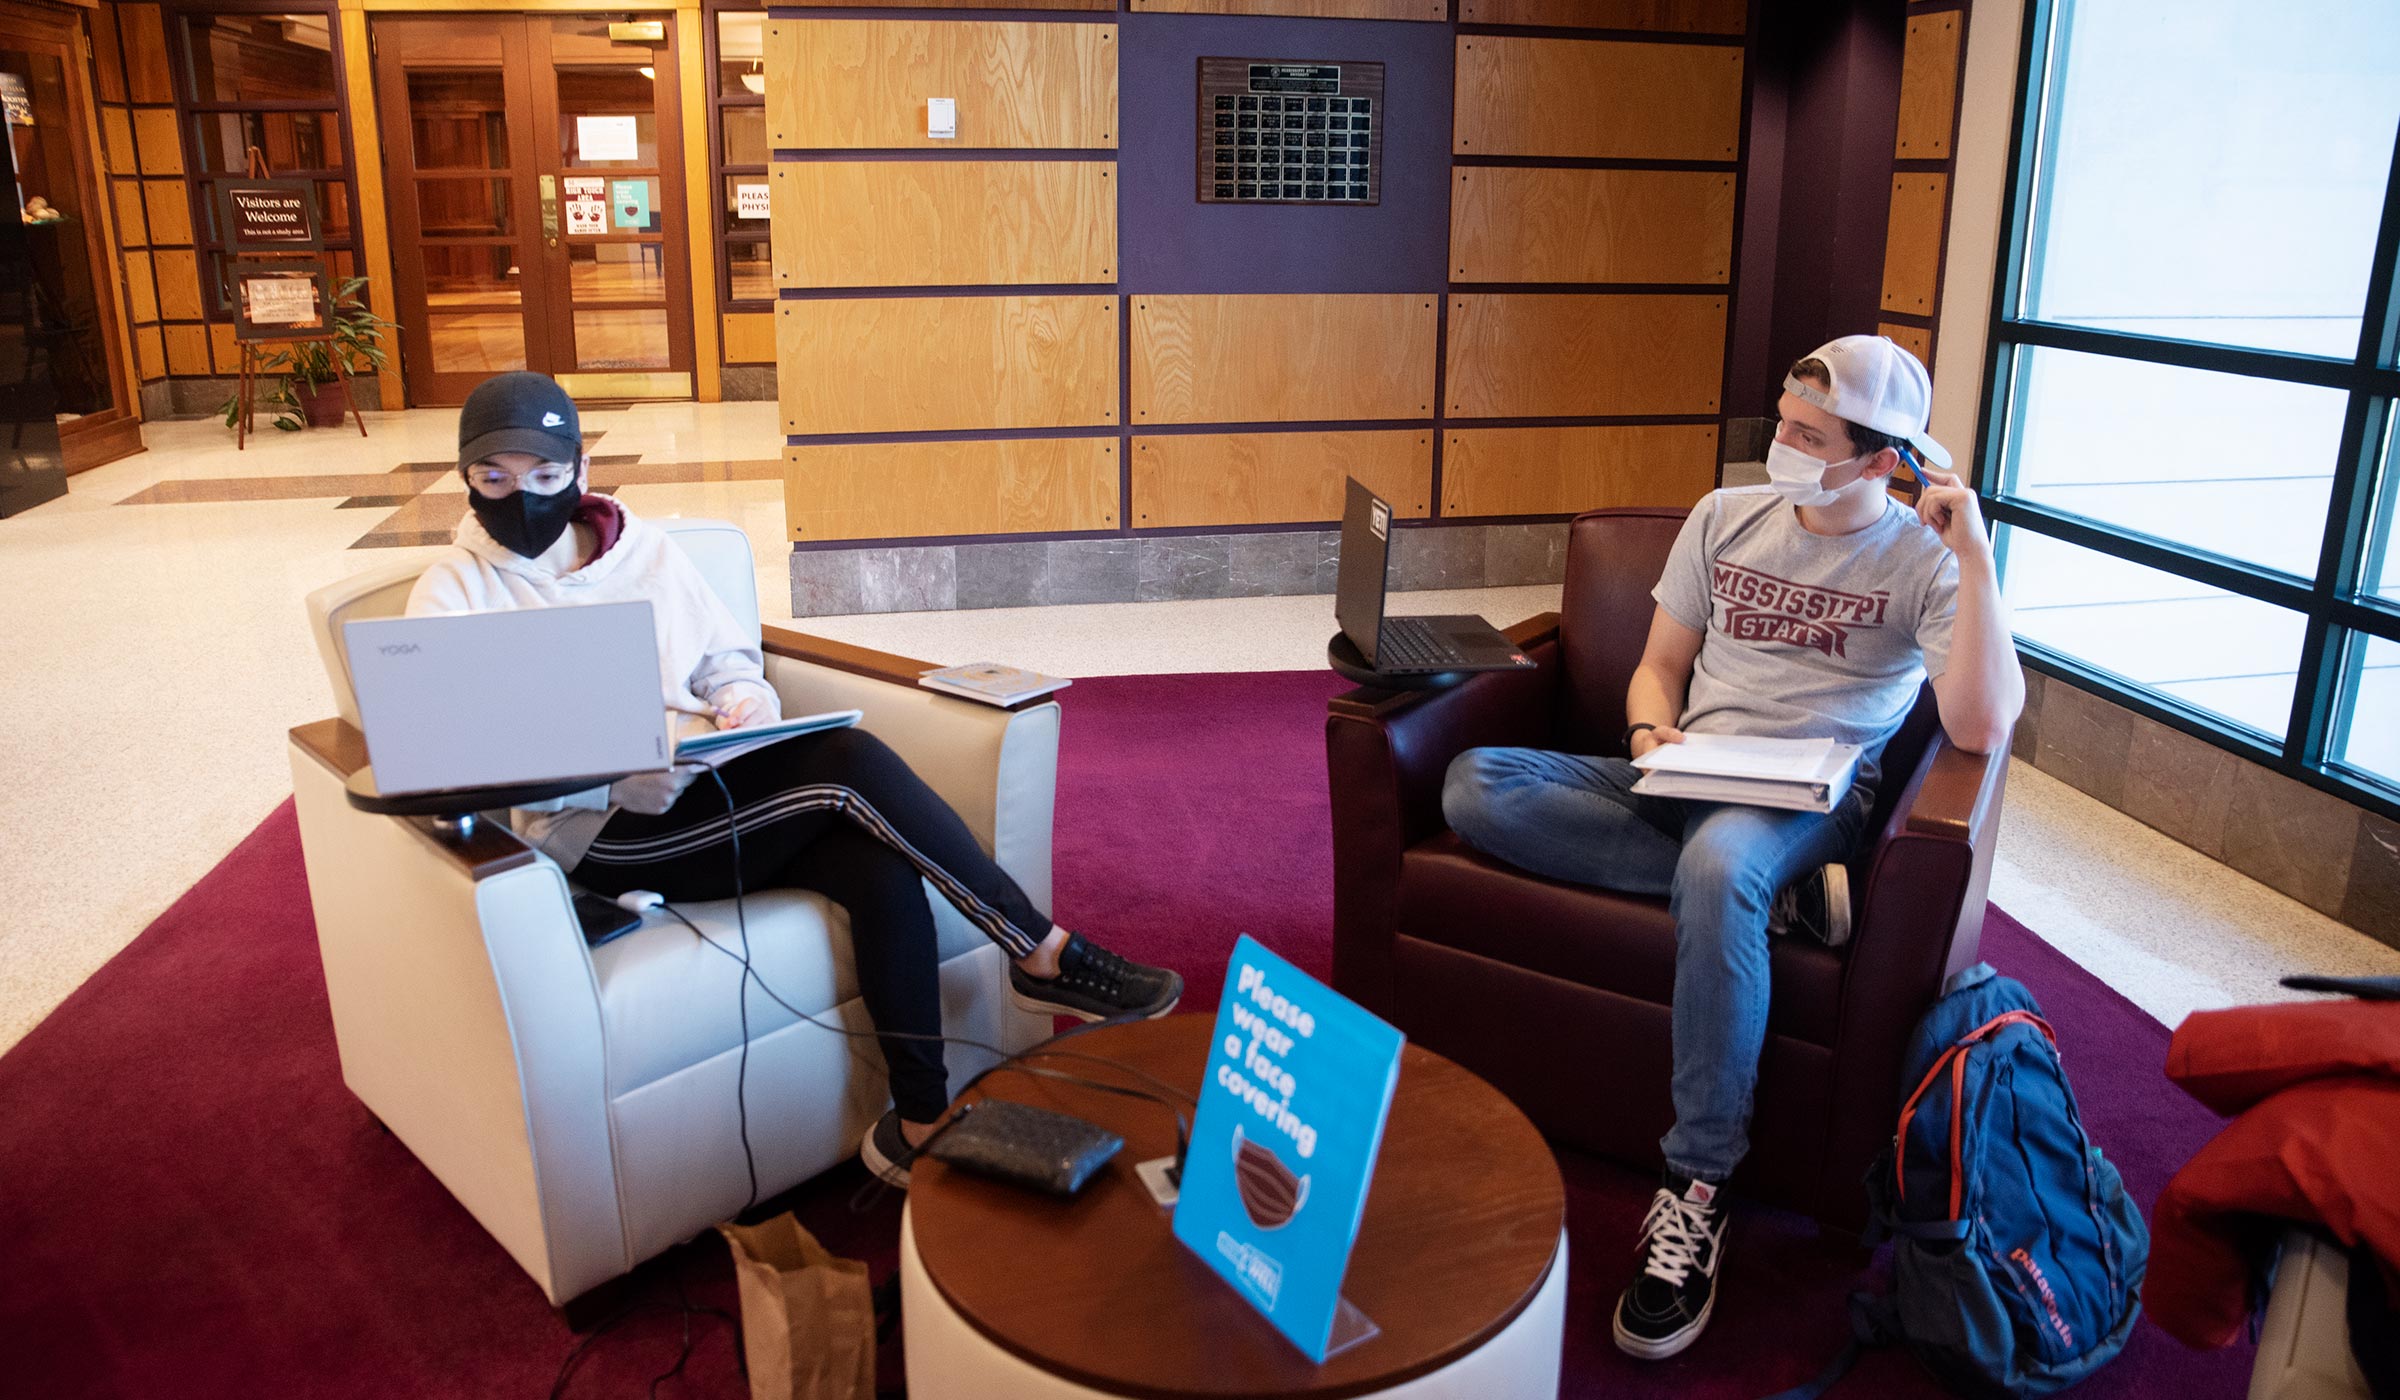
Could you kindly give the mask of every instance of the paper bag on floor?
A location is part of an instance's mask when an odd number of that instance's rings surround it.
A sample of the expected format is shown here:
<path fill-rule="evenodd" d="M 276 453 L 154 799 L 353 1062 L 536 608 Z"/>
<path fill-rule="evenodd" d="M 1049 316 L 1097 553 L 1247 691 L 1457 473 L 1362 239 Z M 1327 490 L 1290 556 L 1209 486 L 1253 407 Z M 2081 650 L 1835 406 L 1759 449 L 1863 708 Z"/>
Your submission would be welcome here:
<path fill-rule="evenodd" d="M 867 1264 L 833 1256 L 788 1212 L 755 1226 L 719 1225 L 731 1249 L 738 1279 L 743 1337 L 753 1400 L 875 1400 L 876 1324 Z"/>

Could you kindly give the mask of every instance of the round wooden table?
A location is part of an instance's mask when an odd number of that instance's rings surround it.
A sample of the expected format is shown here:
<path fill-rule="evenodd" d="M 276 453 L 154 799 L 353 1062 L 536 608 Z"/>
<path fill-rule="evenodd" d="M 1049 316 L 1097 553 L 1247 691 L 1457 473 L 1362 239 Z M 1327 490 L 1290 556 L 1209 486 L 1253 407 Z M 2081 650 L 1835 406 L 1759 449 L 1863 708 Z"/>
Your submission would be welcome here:
<path fill-rule="evenodd" d="M 1175 1127 L 1163 1106 L 1003 1070 L 978 1091 L 1079 1115 L 1121 1134 L 1128 1145 L 1074 1198 L 1063 1201 L 920 1160 L 904 1218 L 901 1261 L 909 1388 L 922 1400 L 1050 1400 L 1063 1397 L 1390 1396 L 1521 1400 L 1556 1393 L 1564 1312 L 1566 1261 L 1563 1184 L 1548 1146 L 1528 1120 L 1490 1085 L 1446 1059 L 1410 1044 L 1404 1050 L 1398 1087 L 1343 1291 L 1382 1331 L 1317 1366 L 1170 1234 L 1170 1218 L 1134 1175 L 1134 1163 L 1174 1152 Z M 1188 1014 L 1080 1035 L 1062 1047 L 1136 1067 L 1181 1088 L 1197 1088 L 1207 1059 L 1214 1018 Z M 1139 1083 L 1104 1066 L 1054 1059 L 1045 1067 L 1126 1084 Z"/>

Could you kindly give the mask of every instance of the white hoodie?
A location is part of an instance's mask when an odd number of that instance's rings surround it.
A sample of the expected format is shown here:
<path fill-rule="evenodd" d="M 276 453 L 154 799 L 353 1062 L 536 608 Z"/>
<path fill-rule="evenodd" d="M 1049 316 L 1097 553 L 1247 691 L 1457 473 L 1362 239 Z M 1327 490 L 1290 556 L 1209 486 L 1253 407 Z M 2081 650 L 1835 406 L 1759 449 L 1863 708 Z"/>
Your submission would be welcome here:
<path fill-rule="evenodd" d="M 562 574 L 540 559 L 527 559 L 495 541 L 471 512 L 459 527 L 454 546 L 424 570 L 405 606 L 408 616 L 640 601 L 652 604 L 667 721 L 679 732 L 713 725 L 713 712 L 754 694 L 767 706 L 766 719 L 780 716 L 779 696 L 764 680 L 762 652 L 678 545 L 663 531 L 638 518 L 609 496 L 587 495 L 574 518 L 596 530 L 601 550 L 580 567 Z M 571 871 L 614 809 L 603 787 L 512 812 L 512 825 L 519 834 Z M 524 703 L 542 703 L 547 697 L 523 697 Z"/>

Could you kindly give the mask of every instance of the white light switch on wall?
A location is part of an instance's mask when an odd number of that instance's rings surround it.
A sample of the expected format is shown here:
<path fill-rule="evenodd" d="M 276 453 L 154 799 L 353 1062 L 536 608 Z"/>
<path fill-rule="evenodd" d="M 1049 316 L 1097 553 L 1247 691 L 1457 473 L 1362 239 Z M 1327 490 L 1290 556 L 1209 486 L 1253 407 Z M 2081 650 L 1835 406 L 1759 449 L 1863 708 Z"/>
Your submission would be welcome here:
<path fill-rule="evenodd" d="M 947 97 L 933 97 L 928 99 L 928 137 L 934 139 L 956 139 L 955 99 Z"/>

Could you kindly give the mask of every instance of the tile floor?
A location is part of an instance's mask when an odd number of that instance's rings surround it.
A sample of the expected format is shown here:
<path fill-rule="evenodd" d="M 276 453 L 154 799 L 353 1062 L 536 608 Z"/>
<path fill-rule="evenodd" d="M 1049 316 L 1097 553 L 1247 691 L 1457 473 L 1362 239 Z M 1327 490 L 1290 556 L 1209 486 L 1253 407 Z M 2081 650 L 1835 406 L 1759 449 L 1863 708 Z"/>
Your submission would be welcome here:
<path fill-rule="evenodd" d="M 213 421 L 150 424 L 147 453 L 74 477 L 69 496 L 0 522 L 0 772 L 0 850 L 14 910 L 0 943 L 0 1049 L 14 1043 L 272 810 L 290 790 L 283 731 L 333 708 L 301 608 L 308 591 L 359 569 L 429 554 L 464 512 L 463 484 L 439 468 L 455 439 L 452 412 L 369 414 L 371 438 L 327 430 L 268 435 L 243 453 Z M 2013 769 L 1993 898 L 2168 1024 L 2194 1009 L 2278 996 L 2274 978 L 2296 970 L 2400 973 L 2400 955 L 2019 764 Z M 1067 675 L 1317 667 L 1331 623 L 1329 599 L 1308 597 L 810 619 L 809 631 L 946 663 L 994 657 Z M 705 515 L 738 521 L 753 539 L 765 615 L 787 621 L 789 592 L 773 404 L 650 405 L 589 414 L 586 428 L 603 436 L 596 475 L 639 513 Z M 1555 604 L 1557 589 L 1536 587 L 1399 596 L 1408 611 L 1477 611 L 1504 623 Z"/>

